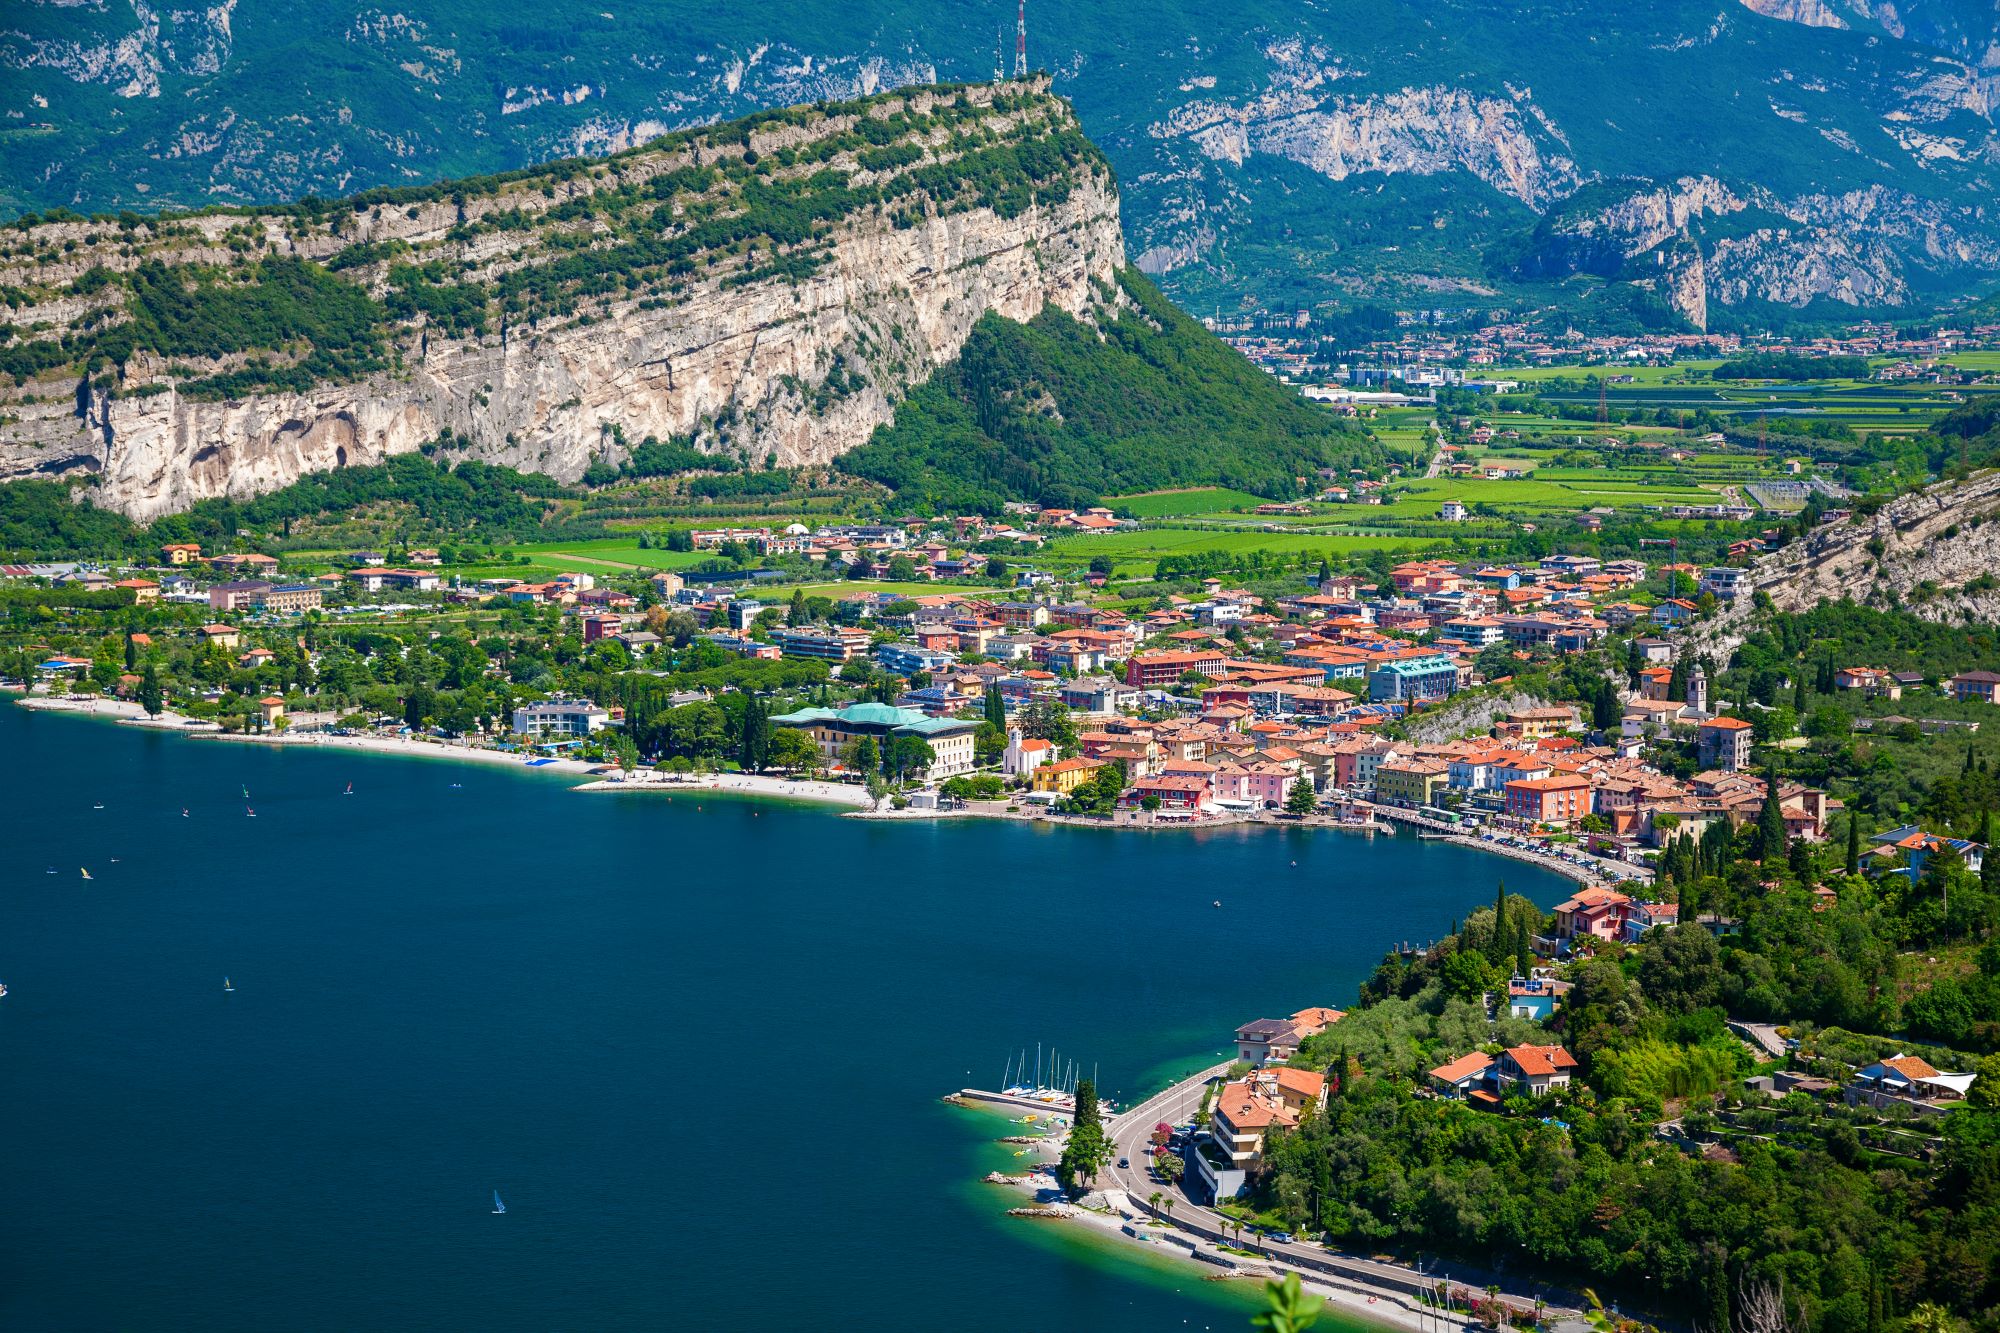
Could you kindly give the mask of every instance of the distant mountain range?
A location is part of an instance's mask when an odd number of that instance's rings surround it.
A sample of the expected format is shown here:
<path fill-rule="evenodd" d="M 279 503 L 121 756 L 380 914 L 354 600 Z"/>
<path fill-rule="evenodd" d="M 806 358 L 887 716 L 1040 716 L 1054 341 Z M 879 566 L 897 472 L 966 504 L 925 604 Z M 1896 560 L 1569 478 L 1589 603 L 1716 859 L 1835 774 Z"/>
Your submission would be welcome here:
<path fill-rule="evenodd" d="M 1655 0 L 1646 4 L 1543 0 L 1247 0 L 1227 8 L 1169 0 L 1143 5 L 1036 1 L 1029 12 L 1029 63 L 1049 69 L 1119 173 L 1131 253 L 1192 309 L 1390 301 L 1448 306 L 1526 299 L 1609 324 L 1715 326 L 1796 316 L 1919 309 L 1985 286 L 2000 270 L 1999 7 L 1991 0 Z M 670 129 L 757 109 L 942 78 L 984 77 L 1013 51 L 1011 6 L 860 0 L 841 6 L 626 6 L 553 0 L 526 9 L 442 0 L 360 11 L 284 0 L 230 0 L 171 12 L 144 0 L 32 0 L 0 17 L 0 208 L 90 210 L 273 200 L 427 181 L 629 145 Z"/>

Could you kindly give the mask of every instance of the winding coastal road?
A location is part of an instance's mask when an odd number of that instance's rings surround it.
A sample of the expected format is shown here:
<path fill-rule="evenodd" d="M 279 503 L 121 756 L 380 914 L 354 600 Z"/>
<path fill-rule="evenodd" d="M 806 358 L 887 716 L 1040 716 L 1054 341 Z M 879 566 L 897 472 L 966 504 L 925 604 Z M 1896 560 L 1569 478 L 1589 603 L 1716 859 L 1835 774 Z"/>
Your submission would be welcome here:
<path fill-rule="evenodd" d="M 1199 1108 L 1208 1084 L 1225 1076 L 1230 1064 L 1217 1064 L 1170 1086 L 1106 1121 L 1114 1158 L 1097 1183 L 1101 1189 L 1123 1191 L 1135 1210 L 1167 1217 L 1175 1225 L 1217 1241 L 1225 1234 L 1223 1215 L 1192 1200 L 1179 1184 L 1153 1178 L 1146 1167 L 1151 1132 L 1156 1123 L 1185 1124 Z M 1504 1281 L 1502 1276 L 1467 1266 L 1432 1261 L 1420 1269 L 1348 1255 L 1308 1241 L 1280 1242 L 1245 1231 L 1232 1243 L 1255 1249 L 1261 1256 L 1293 1265 L 1305 1279 L 1332 1279 L 1377 1292 L 1386 1291 L 1407 1299 L 1422 1291 L 1432 1302 L 1441 1284 L 1482 1294 L 1489 1285 L 1498 1285 L 1500 1298 L 1520 1307 L 1534 1307 L 1539 1300 L 1557 1317 L 1567 1313 L 1568 1293 Z M 1152 1209 L 1147 1201 L 1155 1191 L 1174 1200 L 1170 1214 Z"/>

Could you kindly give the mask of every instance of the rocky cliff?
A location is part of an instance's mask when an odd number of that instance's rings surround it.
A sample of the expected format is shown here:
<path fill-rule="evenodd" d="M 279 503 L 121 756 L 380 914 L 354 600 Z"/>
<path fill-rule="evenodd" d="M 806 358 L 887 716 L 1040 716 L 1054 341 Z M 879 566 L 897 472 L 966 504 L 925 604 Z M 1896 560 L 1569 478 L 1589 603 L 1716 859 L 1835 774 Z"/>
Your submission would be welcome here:
<path fill-rule="evenodd" d="M 1879 605 L 1895 602 L 1919 617 L 1945 623 L 2000 621 L 2000 586 L 1993 578 L 2000 565 L 2000 470 L 1944 482 L 1902 495 L 1873 514 L 1827 525 L 1755 562 L 1751 585 L 1781 611 L 1806 611 L 1823 600 L 1844 598 Z M 1725 660 L 1749 631 L 1754 599 L 1748 596 L 1690 633 L 1694 643 L 1715 660 Z"/>
<path fill-rule="evenodd" d="M 151 222 L 41 224 L 0 253 L 0 288 L 17 297 L 3 354 L 22 383 L 0 393 L 0 478 L 94 473 L 94 501 L 142 520 L 215 496 L 242 497 L 285 485 L 310 470 L 367 462 L 437 443 L 462 455 L 574 480 L 597 458 L 616 465 L 644 438 L 678 439 L 758 465 L 820 465 L 867 439 L 912 385 L 953 356 L 985 312 L 1025 321 L 1050 304 L 1076 315 L 1112 296 L 1124 258 L 1112 175 L 1044 81 L 915 91 L 758 117 L 601 159 L 418 191 L 380 192 L 328 207 L 198 214 Z M 301 312 L 279 281 L 313 294 Z M 361 311 L 337 328 L 323 310 Z"/>

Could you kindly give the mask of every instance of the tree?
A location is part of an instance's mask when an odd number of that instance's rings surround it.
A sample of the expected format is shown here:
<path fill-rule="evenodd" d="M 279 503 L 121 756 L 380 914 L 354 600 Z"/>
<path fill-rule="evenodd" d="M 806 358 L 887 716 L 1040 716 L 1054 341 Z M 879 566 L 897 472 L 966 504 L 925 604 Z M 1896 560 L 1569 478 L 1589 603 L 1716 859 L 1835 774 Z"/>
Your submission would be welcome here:
<path fill-rule="evenodd" d="M 768 763 L 788 773 L 811 769 L 817 766 L 819 758 L 818 748 L 810 736 L 802 730 L 787 727 L 775 729 L 772 734 L 767 759 Z"/>
<path fill-rule="evenodd" d="M 1984 1057 L 1976 1067 L 1976 1079 L 1965 1097 L 1969 1106 L 1988 1111 L 2000 1111 L 2000 1053 Z"/>
<path fill-rule="evenodd" d="M 1649 942 L 1640 965 L 1639 982 L 1648 1002 L 1669 1013 L 1680 1014 L 1708 1007 L 1720 996 L 1724 973 L 1719 949 L 1711 932 L 1695 922 L 1685 922 L 1665 931 L 1660 939 Z"/>
<path fill-rule="evenodd" d="M 1787 851 L 1785 826 L 1778 791 L 1779 779 L 1775 769 L 1766 769 L 1767 793 L 1758 817 L 1759 861 L 1769 863 L 1783 858 Z"/>
<path fill-rule="evenodd" d="M 767 766 L 769 759 L 771 728 L 767 706 L 757 695 L 747 695 L 742 721 L 739 748 L 739 764 L 747 772 L 756 772 Z"/>
<path fill-rule="evenodd" d="M 873 737 L 863 736 L 849 745 L 842 753 L 842 765 L 848 769 L 865 775 L 875 773 L 880 767 L 880 753 L 876 742 Z"/>
<path fill-rule="evenodd" d="M 1847 841 L 1845 861 L 1845 871 L 1849 876 L 1859 874 L 1860 836 L 1860 820 L 1858 811 L 1850 809 L 1847 822 Z"/>
<path fill-rule="evenodd" d="M 1004 734 L 1007 728 L 1007 717 L 1004 699 L 997 684 L 989 684 L 984 692 L 983 707 L 984 720 Z"/>
<path fill-rule="evenodd" d="M 158 717 L 163 710 L 163 692 L 155 665 L 149 661 L 144 668 L 138 691 L 138 700 L 149 716 Z"/>
<path fill-rule="evenodd" d="M 1305 778 L 1300 778 L 1293 784 L 1288 793 L 1284 808 L 1290 813 L 1298 815 L 1309 815 L 1317 809 L 1318 801 L 1317 795 L 1310 780 Z"/>
<path fill-rule="evenodd" d="M 929 768 L 935 763 L 936 755 L 932 747 L 919 736 L 892 734 L 883 748 L 882 765 L 885 774 L 895 781 L 903 781 L 910 775 Z"/>
<path fill-rule="evenodd" d="M 1076 1107 L 1069 1134 L 1057 1166 L 1058 1179 L 1065 1192 L 1075 1196 L 1091 1183 L 1097 1174 L 1111 1159 L 1112 1149 L 1105 1133 L 1094 1079 L 1084 1078 L 1079 1081 L 1075 1093 Z"/>

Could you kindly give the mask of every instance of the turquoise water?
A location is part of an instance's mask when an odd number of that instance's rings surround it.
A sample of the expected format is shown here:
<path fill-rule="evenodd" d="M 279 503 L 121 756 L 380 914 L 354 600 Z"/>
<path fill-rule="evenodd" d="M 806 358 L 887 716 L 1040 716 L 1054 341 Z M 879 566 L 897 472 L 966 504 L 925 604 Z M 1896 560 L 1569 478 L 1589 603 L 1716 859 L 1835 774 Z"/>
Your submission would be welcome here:
<path fill-rule="evenodd" d="M 8 1161 L 0 1221 L 0 1327 L 15 1329 L 778 1327 L 1243 1328 L 1244 1302 L 1179 1267 L 1127 1262 L 1101 1242 L 1003 1216 L 1014 1197 L 975 1180 L 1003 1160 L 992 1119 L 938 1104 L 945 1091 L 999 1080 L 1006 1051 L 1041 1040 L 1099 1065 L 1103 1087 L 1130 1100 L 1209 1055 L 1240 1020 L 1345 1001 L 1390 940 L 1424 936 L 1491 897 L 1496 876 L 1548 903 L 1565 887 L 1548 874 L 1455 847 L 1290 829 L 1128 834 L 979 822 L 886 825 L 740 798 L 570 795 L 556 777 L 481 766 L 200 742 L 0 706 L 0 981 L 0 1115 Z"/>

